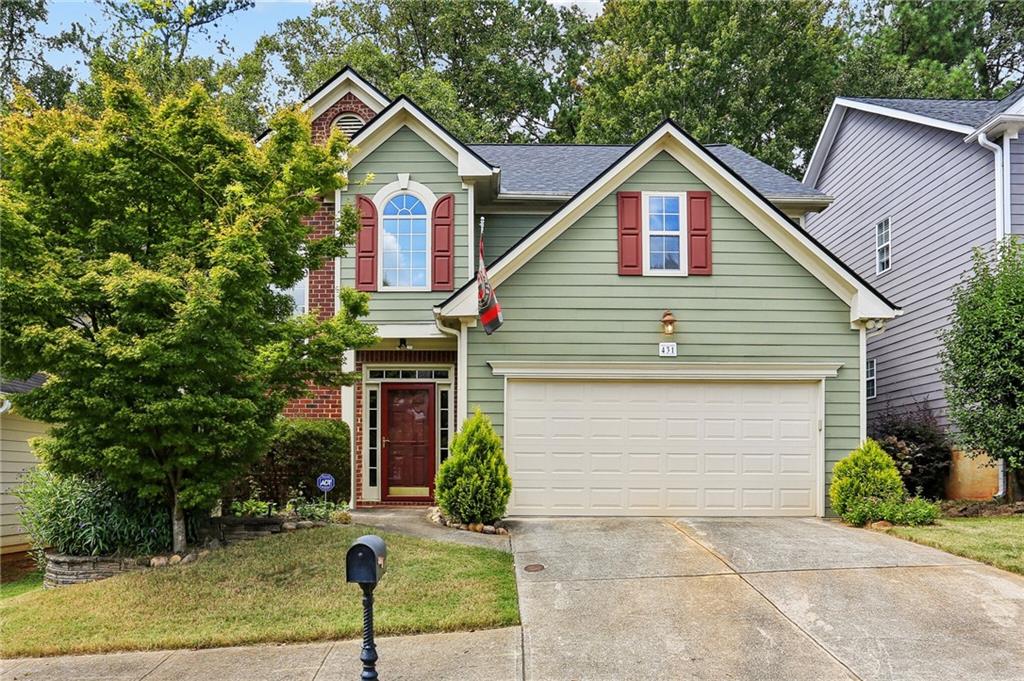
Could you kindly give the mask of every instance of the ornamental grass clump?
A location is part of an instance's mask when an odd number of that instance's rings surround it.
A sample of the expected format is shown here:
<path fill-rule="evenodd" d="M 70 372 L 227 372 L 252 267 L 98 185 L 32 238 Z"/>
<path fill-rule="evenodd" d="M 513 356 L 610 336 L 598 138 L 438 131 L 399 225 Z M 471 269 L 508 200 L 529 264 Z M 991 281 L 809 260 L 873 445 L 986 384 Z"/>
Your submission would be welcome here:
<path fill-rule="evenodd" d="M 442 464 L 437 474 L 435 494 L 438 504 L 447 517 L 460 523 L 479 523 L 490 524 L 504 516 L 511 491 L 511 478 L 504 458 L 501 438 L 496 434 L 489 419 L 478 409 L 451 442 L 449 458 Z"/>

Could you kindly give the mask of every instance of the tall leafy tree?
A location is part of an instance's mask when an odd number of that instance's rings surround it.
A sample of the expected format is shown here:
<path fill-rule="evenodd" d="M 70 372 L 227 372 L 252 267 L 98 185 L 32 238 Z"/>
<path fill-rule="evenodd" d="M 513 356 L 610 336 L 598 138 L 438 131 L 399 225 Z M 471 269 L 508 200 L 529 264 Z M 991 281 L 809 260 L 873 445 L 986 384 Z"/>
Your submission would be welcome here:
<path fill-rule="evenodd" d="M 314 239 L 302 220 L 319 208 L 318 196 L 330 196 L 345 183 L 344 141 L 338 132 L 322 147 L 311 142 L 308 118 L 292 109 L 272 118 L 273 134 L 260 146 L 230 127 L 218 106 L 201 86 L 154 103 L 137 82 L 106 81 L 99 116 L 93 117 L 74 104 L 63 110 L 45 110 L 26 95 L 15 100 L 15 110 L 0 120 L 0 153 L 6 161 L 0 187 L 0 220 L 5 256 L 0 267 L 0 300 L 5 316 L 0 333 L 0 373 L 14 378 L 44 371 L 49 378 L 43 387 L 13 399 L 25 416 L 54 424 L 51 434 L 36 446 L 41 458 L 57 472 L 98 472 L 116 485 L 166 499 L 173 509 L 174 550 L 185 550 L 184 509 L 207 505 L 225 484 L 258 457 L 286 400 L 305 394 L 307 382 L 339 386 L 354 378 L 341 370 L 344 351 L 371 343 L 374 329 L 358 320 L 367 310 L 366 294 L 344 291 L 338 316 L 325 320 L 293 315 L 290 299 L 280 292 L 326 260 L 343 254 L 357 229 L 358 215 L 347 204 L 335 236 Z"/>
<path fill-rule="evenodd" d="M 851 47 L 846 58 L 842 85 L 844 94 L 878 96 L 958 98 L 999 98 L 1024 83 L 1024 0 L 872 0 L 850 8 L 846 14 Z"/>
<path fill-rule="evenodd" d="M 81 27 L 77 26 L 55 35 L 47 35 L 40 28 L 47 18 L 48 14 L 45 0 L 4 0 L 0 5 L 0 102 L 9 102 L 13 96 L 15 83 L 21 83 L 32 91 L 39 100 L 48 105 L 54 106 L 61 105 L 71 89 L 73 82 L 71 70 L 67 67 L 54 67 L 48 60 L 48 52 L 76 42 L 81 34 Z"/>
<path fill-rule="evenodd" d="M 576 79 L 590 42 L 589 20 L 575 7 L 556 8 L 543 0 L 482 0 L 478 2 L 441 0 L 351 0 L 343 3 L 317 4 L 309 17 L 284 21 L 277 32 L 261 41 L 256 50 L 283 67 L 283 74 L 275 83 L 284 97 L 294 90 L 309 92 L 345 64 L 351 65 L 391 95 L 408 94 L 445 125 L 465 139 L 478 141 L 537 140 L 548 134 L 557 125 L 565 128 L 554 131 L 563 137 L 571 136 L 576 102 Z"/>
<path fill-rule="evenodd" d="M 669 116 L 702 141 L 730 142 L 777 167 L 793 171 L 800 169 L 819 132 L 822 117 L 832 99 L 845 37 L 840 26 L 829 20 L 829 0 L 690 0 L 609 0 L 595 26 L 599 46 L 595 58 L 585 67 L 580 128 L 576 139 L 583 142 L 634 143 Z"/>
<path fill-rule="evenodd" d="M 956 288 L 953 297 L 954 308 L 949 329 L 943 332 L 943 372 L 950 419 L 956 427 L 954 436 L 959 445 L 972 454 L 984 452 L 993 459 L 1003 461 L 1007 471 L 1007 491 L 1011 500 L 1024 500 L 1024 242 L 1007 238 L 994 253 L 975 252 L 973 270 L 965 282 Z"/>

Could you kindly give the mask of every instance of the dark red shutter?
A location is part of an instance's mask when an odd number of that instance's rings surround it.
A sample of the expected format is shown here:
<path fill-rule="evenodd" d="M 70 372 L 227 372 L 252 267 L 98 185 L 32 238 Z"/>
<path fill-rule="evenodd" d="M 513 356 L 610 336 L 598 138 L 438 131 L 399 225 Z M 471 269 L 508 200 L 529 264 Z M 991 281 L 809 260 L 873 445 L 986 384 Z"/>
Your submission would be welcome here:
<path fill-rule="evenodd" d="M 454 291 L 454 194 L 447 194 L 439 199 L 433 209 L 431 226 L 432 244 L 432 291 Z"/>
<path fill-rule="evenodd" d="M 696 191 L 686 193 L 688 224 L 687 228 L 688 238 L 688 275 L 712 275 L 711 198 L 711 193 L 706 191 Z"/>
<path fill-rule="evenodd" d="M 374 203 L 364 195 L 357 195 L 356 204 L 360 218 L 360 228 L 357 235 L 356 250 L 356 289 L 360 291 L 376 291 L 377 269 L 377 212 Z"/>
<path fill-rule="evenodd" d="M 623 275 L 643 275 L 642 214 L 642 196 L 640 192 L 618 192 L 617 198 L 618 241 L 619 259 L 618 274 Z"/>

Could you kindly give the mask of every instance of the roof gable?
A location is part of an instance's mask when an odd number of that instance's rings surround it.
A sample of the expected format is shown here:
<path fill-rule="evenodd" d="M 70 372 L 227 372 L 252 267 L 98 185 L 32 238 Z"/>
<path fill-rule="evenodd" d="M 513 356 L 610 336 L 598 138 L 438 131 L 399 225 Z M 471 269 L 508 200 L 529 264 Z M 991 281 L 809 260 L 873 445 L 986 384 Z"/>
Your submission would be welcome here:
<path fill-rule="evenodd" d="M 704 184 L 729 203 L 745 218 L 757 227 L 851 307 L 851 320 L 895 317 L 899 310 L 798 227 L 748 183 L 671 121 L 666 121 L 582 189 L 570 200 L 488 267 L 492 285 L 498 286 L 636 172 L 661 152 L 666 152 L 687 168 Z M 476 312 L 476 295 L 470 280 L 438 308 L 437 312 L 444 316 L 473 316 Z"/>
<path fill-rule="evenodd" d="M 356 133 L 351 141 L 355 149 L 350 155 L 350 161 L 353 168 L 402 127 L 407 127 L 423 139 L 456 166 L 461 177 L 488 178 L 499 174 L 499 168 L 492 166 L 469 147 L 456 138 L 404 95 L 394 100 L 371 121 Z"/>
<path fill-rule="evenodd" d="M 915 99 L 846 98 L 841 96 L 834 101 L 808 164 L 803 181 L 808 187 L 815 187 L 848 109 L 855 109 L 878 115 L 945 130 L 963 135 L 971 133 L 979 123 L 984 121 L 997 102 L 986 100 L 939 100 Z"/>
<path fill-rule="evenodd" d="M 303 99 L 302 108 L 311 112 L 311 117 L 315 119 L 325 111 L 334 103 L 346 94 L 351 93 L 377 114 L 391 102 L 387 96 L 361 76 L 355 69 L 346 66 Z"/>

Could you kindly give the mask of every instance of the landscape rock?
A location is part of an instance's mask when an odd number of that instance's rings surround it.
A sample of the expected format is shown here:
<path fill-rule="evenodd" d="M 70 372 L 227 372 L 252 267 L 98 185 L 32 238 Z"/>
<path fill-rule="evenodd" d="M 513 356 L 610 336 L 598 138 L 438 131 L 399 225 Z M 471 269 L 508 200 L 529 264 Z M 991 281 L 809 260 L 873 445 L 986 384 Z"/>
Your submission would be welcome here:
<path fill-rule="evenodd" d="M 469 526 L 469 529 L 474 532 L 479 532 L 477 533 L 483 532 L 483 527 L 484 527 L 482 523 L 474 523 Z"/>
<path fill-rule="evenodd" d="M 168 565 L 168 558 L 164 556 L 156 556 L 151 559 L 150 564 L 151 567 L 164 567 Z"/>
<path fill-rule="evenodd" d="M 196 554 L 190 553 L 181 558 L 181 564 L 186 564 L 194 562 L 196 559 Z"/>
<path fill-rule="evenodd" d="M 206 549 L 203 549 L 198 552 L 197 556 L 197 560 L 200 559 L 207 557 L 210 553 L 210 550 Z"/>
<path fill-rule="evenodd" d="M 496 527 L 496 534 L 501 535 L 508 535 L 509 533 L 508 529 L 506 527 L 502 526 L 500 527 Z"/>
<path fill-rule="evenodd" d="M 315 526 L 313 522 L 307 520 L 298 521 L 295 525 L 297 529 L 309 529 Z"/>
<path fill-rule="evenodd" d="M 168 560 L 168 565 L 176 565 L 182 561 L 182 556 L 177 554 L 173 554 Z"/>
<path fill-rule="evenodd" d="M 495 534 L 496 532 L 496 528 L 492 525 L 484 525 L 482 529 L 483 533 L 488 534 Z"/>
<path fill-rule="evenodd" d="M 297 523 L 289 521 L 281 524 L 282 531 L 289 532 L 293 531 L 297 529 Z"/>
<path fill-rule="evenodd" d="M 889 529 L 893 527 L 893 523 L 885 520 L 881 520 L 870 523 L 870 529 L 880 530 L 884 530 Z"/>

